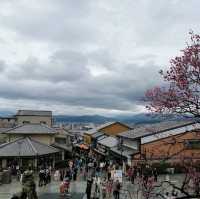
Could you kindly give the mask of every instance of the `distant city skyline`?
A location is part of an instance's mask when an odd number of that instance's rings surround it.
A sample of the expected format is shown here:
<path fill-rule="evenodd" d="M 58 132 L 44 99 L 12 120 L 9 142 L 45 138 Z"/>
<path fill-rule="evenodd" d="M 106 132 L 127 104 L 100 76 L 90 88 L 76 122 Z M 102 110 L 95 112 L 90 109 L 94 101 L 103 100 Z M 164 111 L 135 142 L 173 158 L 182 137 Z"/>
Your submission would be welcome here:
<path fill-rule="evenodd" d="M 134 114 L 146 112 L 142 100 L 145 91 L 161 82 L 158 71 L 168 67 L 170 58 L 180 54 L 180 50 L 184 48 L 189 39 L 188 32 L 192 30 L 199 33 L 200 27 L 199 23 L 200 19 L 199 11 L 200 1 L 196 0 L 176 0 L 166 1 L 140 0 L 136 1 L 126 0 L 94 0 L 62 0 L 58 1 L 52 0 L 34 0 L 25 1 L 1 0 L 0 5 L 0 21 L 1 25 L 0 36 L 0 111 L 10 111 L 14 112 L 19 109 L 37 109 L 52 110 L 55 114 L 78 115 L 97 115 L 113 116 L 121 114 Z"/>

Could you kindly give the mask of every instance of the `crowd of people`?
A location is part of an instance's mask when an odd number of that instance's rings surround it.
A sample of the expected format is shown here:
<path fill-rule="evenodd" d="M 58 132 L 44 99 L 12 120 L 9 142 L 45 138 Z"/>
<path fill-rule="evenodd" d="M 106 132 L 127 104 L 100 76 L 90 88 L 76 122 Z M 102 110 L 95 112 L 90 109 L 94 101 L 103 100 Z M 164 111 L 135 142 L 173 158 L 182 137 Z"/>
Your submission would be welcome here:
<path fill-rule="evenodd" d="M 52 181 L 52 176 L 54 181 L 59 181 L 60 185 L 59 189 L 61 194 L 64 193 L 70 193 L 70 183 L 81 179 L 87 182 L 85 192 L 87 199 L 112 199 L 110 198 L 119 199 L 120 195 L 123 191 L 123 187 L 122 178 L 128 180 L 133 184 L 138 183 L 138 179 L 144 183 L 148 184 L 148 180 L 153 178 L 154 182 L 157 182 L 158 178 L 158 173 L 156 168 L 153 168 L 149 165 L 126 166 L 123 169 L 123 165 L 118 164 L 115 162 L 99 160 L 93 156 L 88 154 L 80 156 L 67 160 L 64 168 L 54 169 L 54 170 L 50 167 L 40 167 L 38 175 L 38 186 L 40 187 L 45 186 Z M 22 178 L 22 184 L 23 188 L 22 191 L 24 195 L 32 193 L 35 194 L 34 199 L 36 198 L 36 185 L 33 180 L 31 171 L 24 171 Z M 115 175 L 117 171 L 123 171 L 123 175 L 121 175 L 121 178 L 116 177 Z M 177 193 L 172 194 L 167 192 L 166 197 L 167 199 L 172 195 L 176 195 Z M 31 173 L 30 177 L 26 177 L 26 176 Z M 30 182 L 26 182 L 28 178 Z"/>
<path fill-rule="evenodd" d="M 50 183 L 51 181 L 51 167 L 47 168 L 41 168 L 39 172 L 39 181 L 38 186 L 41 187 L 46 185 Z"/>

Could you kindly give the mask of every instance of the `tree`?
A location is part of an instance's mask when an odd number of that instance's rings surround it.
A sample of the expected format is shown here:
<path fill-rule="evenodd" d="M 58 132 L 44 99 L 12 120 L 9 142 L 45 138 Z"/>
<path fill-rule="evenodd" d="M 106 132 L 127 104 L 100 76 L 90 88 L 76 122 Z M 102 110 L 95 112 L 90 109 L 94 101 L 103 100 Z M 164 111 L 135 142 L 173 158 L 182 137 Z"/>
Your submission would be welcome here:
<path fill-rule="evenodd" d="M 146 94 L 146 99 L 149 104 L 146 108 L 152 112 L 161 113 L 190 114 L 196 117 L 200 117 L 200 35 L 190 32 L 190 42 L 182 52 L 182 55 L 171 59 L 170 64 L 170 68 L 165 72 L 161 69 L 160 73 L 163 78 L 164 82 L 164 86 L 158 86 L 154 88 L 147 91 Z"/>

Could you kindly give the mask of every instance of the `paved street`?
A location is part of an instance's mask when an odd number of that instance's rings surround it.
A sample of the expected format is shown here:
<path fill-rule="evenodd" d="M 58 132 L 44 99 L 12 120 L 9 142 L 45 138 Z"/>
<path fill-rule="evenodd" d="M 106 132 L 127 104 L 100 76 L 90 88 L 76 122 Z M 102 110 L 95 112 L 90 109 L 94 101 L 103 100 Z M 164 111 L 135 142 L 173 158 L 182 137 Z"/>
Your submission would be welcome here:
<path fill-rule="evenodd" d="M 52 181 L 51 183 L 44 187 L 37 187 L 37 192 L 39 196 L 39 199 L 65 199 L 59 195 L 59 186 L 60 182 Z M 10 184 L 0 186 L 0 199 L 9 199 L 13 193 L 19 192 L 21 189 L 21 184 L 15 180 L 12 180 L 14 181 Z M 86 182 L 81 178 L 80 176 L 76 182 L 71 182 L 71 187 L 70 191 L 73 199 L 81 199 L 83 198 L 86 186 Z M 137 193 L 138 186 L 137 181 L 134 185 L 129 182 L 125 180 L 124 179 L 123 188 L 123 189 L 128 190 L 130 191 L 132 199 L 134 199 L 138 198 Z M 171 175 L 169 179 L 177 184 L 182 180 L 182 176 L 180 175 Z M 163 176 L 159 176 L 159 181 L 163 180 L 167 177 L 164 174 Z M 124 194 L 123 193 L 119 199 L 123 198 Z M 128 195 L 127 199 L 131 198 Z"/>
<path fill-rule="evenodd" d="M 52 181 L 52 182 L 44 187 L 37 187 L 37 192 L 39 196 L 39 199 L 57 199 L 57 198 L 61 199 L 63 197 L 60 197 L 59 192 L 59 186 L 60 182 Z M 17 181 L 14 179 L 12 183 L 10 184 L 1 185 L 0 188 L 0 199 L 8 199 L 15 193 L 20 192 L 21 188 L 21 184 Z M 83 198 L 86 186 L 86 182 L 81 179 L 79 179 L 79 180 L 75 182 L 71 182 L 71 187 L 70 191 L 73 199 L 76 199 Z"/>

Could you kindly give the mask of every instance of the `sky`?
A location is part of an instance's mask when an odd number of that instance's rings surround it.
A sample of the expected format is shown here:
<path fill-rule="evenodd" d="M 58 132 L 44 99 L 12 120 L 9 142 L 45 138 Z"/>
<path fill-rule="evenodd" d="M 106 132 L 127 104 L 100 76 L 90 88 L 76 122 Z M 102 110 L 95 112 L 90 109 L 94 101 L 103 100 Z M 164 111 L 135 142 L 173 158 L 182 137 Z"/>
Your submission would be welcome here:
<path fill-rule="evenodd" d="M 189 39 L 188 32 L 192 29 L 195 33 L 199 33 L 200 27 L 199 0 L 122 0 L 25 0 L 0 0 L 0 107 L 0 111 L 15 111 L 19 109 L 39 109 L 52 110 L 54 114 L 83 115 L 89 115 L 98 114 L 108 116 L 123 114 L 135 114 L 145 112 L 143 98 L 146 90 L 163 83 L 157 71 L 161 69 L 166 70 L 169 66 L 169 60 L 175 56 L 180 54 L 180 50 L 184 48 Z"/>

